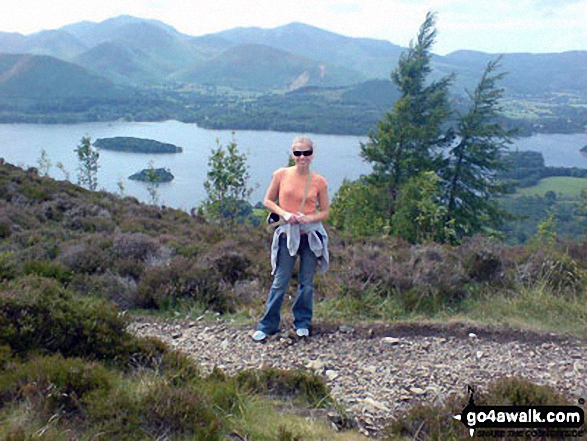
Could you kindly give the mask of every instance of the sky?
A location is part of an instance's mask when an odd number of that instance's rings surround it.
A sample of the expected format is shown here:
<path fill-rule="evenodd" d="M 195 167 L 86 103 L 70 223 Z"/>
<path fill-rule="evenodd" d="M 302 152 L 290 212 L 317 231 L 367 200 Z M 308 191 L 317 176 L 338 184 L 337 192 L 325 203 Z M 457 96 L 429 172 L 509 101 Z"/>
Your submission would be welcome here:
<path fill-rule="evenodd" d="M 44 30 L 56 29 L 67 24 L 83 21 L 98 22 L 121 15 L 129 15 L 160 20 L 189 35 L 197 36 L 237 27 L 251 27 L 272 28 L 293 22 L 301 22 L 347 36 L 382 39 L 406 47 L 415 36 L 428 11 L 437 12 L 436 26 L 438 34 L 433 52 L 443 55 L 456 50 L 465 49 L 493 53 L 531 52 L 536 53 L 587 50 L 587 0 L 316 0 L 116 0 L 0 0 L 0 31 L 28 34 Z"/>

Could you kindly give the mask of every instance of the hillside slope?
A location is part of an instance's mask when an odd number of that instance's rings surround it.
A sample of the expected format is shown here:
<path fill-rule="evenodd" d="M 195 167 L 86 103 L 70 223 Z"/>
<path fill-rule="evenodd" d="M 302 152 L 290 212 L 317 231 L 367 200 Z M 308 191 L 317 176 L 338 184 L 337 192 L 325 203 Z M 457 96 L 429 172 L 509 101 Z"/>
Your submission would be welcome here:
<path fill-rule="evenodd" d="M 256 44 L 244 44 L 230 48 L 211 60 L 198 63 L 187 69 L 173 75 L 172 78 L 180 81 L 245 88 L 264 89 L 293 89 L 308 85 L 341 85 L 354 83 L 365 79 L 361 75 L 349 69 L 343 69 L 310 59 L 295 55 L 266 45 Z"/>
<path fill-rule="evenodd" d="M 39 55 L 0 54 L 0 98 L 21 98 L 42 100 L 54 98 L 95 97 L 114 97 L 121 96 L 124 92 L 106 79 L 91 74 L 81 67 L 49 56 Z"/>

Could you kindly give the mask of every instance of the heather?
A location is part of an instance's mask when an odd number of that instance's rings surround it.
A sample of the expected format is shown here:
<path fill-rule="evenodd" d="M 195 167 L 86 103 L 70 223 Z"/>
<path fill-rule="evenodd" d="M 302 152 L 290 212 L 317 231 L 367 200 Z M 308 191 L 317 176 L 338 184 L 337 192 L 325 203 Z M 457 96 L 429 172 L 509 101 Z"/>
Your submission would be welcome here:
<path fill-rule="evenodd" d="M 295 439 L 302 430 L 276 424 L 284 414 L 269 410 L 270 421 L 251 416 L 255 409 L 274 409 L 266 400 L 293 401 L 300 407 L 334 406 L 321 379 L 308 373 L 270 370 L 248 371 L 232 378 L 221 372 L 205 376 L 194 361 L 170 349 L 157 340 L 137 338 L 125 330 L 135 315 L 156 314 L 162 318 L 180 315 L 195 318 L 207 310 L 239 323 L 253 324 L 262 311 L 271 277 L 268 259 L 270 240 L 263 228 L 219 222 L 103 192 L 91 192 L 70 183 L 40 176 L 35 169 L 24 170 L 4 163 L 0 167 L 0 401 L 1 434 L 8 439 L 27 439 L 40 431 L 49 439 L 66 439 L 64 432 L 73 431 L 76 437 L 84 440 L 103 432 L 106 439 L 223 439 L 231 433 L 254 433 L 258 439 Z M 524 246 L 509 246 L 489 237 L 475 236 L 455 245 L 430 243 L 412 244 L 392 236 L 350 237 L 331 227 L 331 268 L 316 280 L 316 321 L 335 323 L 462 320 L 585 336 L 587 321 L 585 302 L 586 244 L 535 240 Z M 414 411 L 389 433 L 406 437 L 413 424 L 422 424 Z"/>

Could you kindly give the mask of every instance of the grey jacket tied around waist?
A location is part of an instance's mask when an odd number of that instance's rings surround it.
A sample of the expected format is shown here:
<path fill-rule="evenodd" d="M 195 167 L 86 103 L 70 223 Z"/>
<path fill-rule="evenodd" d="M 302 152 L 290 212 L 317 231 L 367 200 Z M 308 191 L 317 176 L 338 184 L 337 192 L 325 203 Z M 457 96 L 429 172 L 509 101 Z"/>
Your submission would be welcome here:
<path fill-rule="evenodd" d="M 287 247 L 291 257 L 295 256 L 298 251 L 302 234 L 307 233 L 309 246 L 318 259 L 319 268 L 322 273 L 325 273 L 329 265 L 328 236 L 322 222 L 315 222 L 306 224 L 285 224 L 280 226 L 274 231 L 271 249 L 271 257 L 272 275 L 276 272 L 277 258 L 279 247 L 279 238 L 282 233 L 286 234 L 287 240 Z"/>

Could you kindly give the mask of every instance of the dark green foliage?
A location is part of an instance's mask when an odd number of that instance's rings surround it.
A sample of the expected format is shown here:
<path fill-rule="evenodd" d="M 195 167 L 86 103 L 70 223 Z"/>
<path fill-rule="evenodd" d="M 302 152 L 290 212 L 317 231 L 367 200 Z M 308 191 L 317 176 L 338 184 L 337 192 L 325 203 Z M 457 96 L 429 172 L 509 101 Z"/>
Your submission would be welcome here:
<path fill-rule="evenodd" d="M 204 186 L 207 194 L 207 198 L 203 205 L 206 216 L 213 220 L 230 223 L 244 223 L 252 213 L 252 207 L 248 201 L 253 189 L 248 186 L 249 174 L 249 167 L 246 162 L 247 158 L 246 153 L 240 153 L 235 141 L 230 142 L 226 148 L 217 141 L 217 148 L 212 150 L 208 164 L 209 168 Z"/>
<path fill-rule="evenodd" d="M 154 140 L 128 137 L 115 137 L 111 138 L 97 139 L 94 143 L 95 147 L 108 150 L 143 153 L 178 153 L 182 152 L 182 149 L 172 144 L 159 142 Z"/>
<path fill-rule="evenodd" d="M 506 75 L 494 73 L 499 67 L 499 59 L 488 64 L 476 89 L 470 96 L 471 106 L 467 114 L 461 116 L 456 132 L 459 142 L 449 150 L 448 164 L 442 172 L 448 184 L 446 221 L 453 223 L 457 237 L 469 236 L 478 232 L 489 226 L 499 225 L 505 216 L 498 208 L 494 196 L 504 194 L 507 188 L 495 178 L 496 172 L 506 168 L 502 156 L 514 132 L 506 130 L 496 119 L 499 110 L 499 101 L 504 91 L 497 88 L 496 83 Z"/>
<path fill-rule="evenodd" d="M 174 179 L 174 175 L 166 168 L 155 168 L 151 169 L 147 168 L 149 169 L 144 169 L 139 172 L 129 176 L 129 179 L 134 180 L 140 181 L 157 183 L 170 182 Z"/>
<path fill-rule="evenodd" d="M 551 405 L 566 405 L 570 404 L 567 398 L 558 391 L 549 386 L 539 386 L 523 378 L 511 377 L 507 377 L 494 382 L 488 386 L 487 391 L 481 391 L 480 397 L 478 401 L 479 405 L 488 404 L 511 405 L 524 406 Z"/>
<path fill-rule="evenodd" d="M 384 188 L 390 199 L 388 220 L 395 210 L 394 202 L 397 196 L 399 187 L 411 177 L 423 172 L 434 170 L 438 167 L 439 156 L 437 150 L 450 141 L 444 132 L 444 126 L 450 113 L 448 102 L 448 88 L 452 80 L 451 77 L 445 77 L 438 81 L 428 82 L 428 76 L 432 70 L 431 64 L 432 56 L 431 50 L 436 34 L 434 27 L 435 15 L 429 13 L 420 29 L 416 43 L 412 42 L 406 54 L 401 55 L 397 69 L 392 72 L 392 82 L 398 87 L 401 96 L 394 104 L 393 109 L 385 114 L 377 126 L 377 130 L 369 134 L 369 141 L 361 146 L 361 156 L 373 165 L 372 179 L 378 186 Z"/>
<path fill-rule="evenodd" d="M 399 187 L 399 195 L 396 201 L 396 209 L 391 219 L 392 233 L 407 240 L 412 243 L 439 242 L 449 241 L 455 237 L 454 222 L 447 222 L 447 209 L 443 202 L 443 191 L 440 177 L 435 173 L 430 171 L 421 173 L 412 177 Z"/>
<path fill-rule="evenodd" d="M 0 402 L 3 406 L 6 402 L 26 400 L 32 405 L 35 410 L 47 418 L 55 414 L 70 415 L 84 413 L 83 401 L 87 395 L 96 390 L 105 391 L 112 389 L 114 382 L 113 375 L 106 370 L 102 365 L 95 363 L 90 363 L 74 358 L 64 358 L 59 355 L 45 357 L 37 357 L 23 363 L 12 363 L 6 366 L 4 370 L 0 371 Z"/>
<path fill-rule="evenodd" d="M 62 250 L 59 257 L 59 261 L 69 270 L 76 273 L 83 273 L 88 274 L 101 273 L 105 271 L 109 263 L 109 258 L 107 253 L 99 247 L 92 244 L 81 243 L 68 246 Z"/>
<path fill-rule="evenodd" d="M 39 261 L 29 260 L 24 262 L 22 270 L 24 275 L 36 275 L 41 277 L 54 279 L 63 284 L 67 284 L 72 280 L 73 272 L 69 270 L 59 263 L 54 261 Z"/>
<path fill-rule="evenodd" d="M 138 287 L 139 302 L 142 307 L 163 309 L 184 302 L 198 304 L 220 312 L 227 312 L 233 310 L 235 301 L 231 297 L 228 283 L 222 279 L 222 275 L 218 272 L 202 266 L 182 257 L 177 257 L 171 260 L 170 264 L 162 267 L 154 268 L 143 276 Z"/>
<path fill-rule="evenodd" d="M 290 431 L 286 428 L 280 425 L 278 435 L 277 441 L 303 441 L 303 437 L 298 435 L 295 435 Z"/>
<path fill-rule="evenodd" d="M 78 184 L 92 191 L 96 190 L 98 185 L 97 176 L 99 165 L 99 153 L 92 148 L 90 137 L 82 137 L 80 143 L 75 150 L 74 150 L 78 157 Z"/>
<path fill-rule="evenodd" d="M 9 219 L 8 219 L 4 217 L 0 219 L 0 239 L 8 238 L 11 234 L 12 230 Z"/>
<path fill-rule="evenodd" d="M 111 304 L 87 299 L 77 299 L 64 289 L 54 280 L 38 278 L 28 278 L 4 287 L 0 293 L 0 344 L 8 344 L 15 353 L 26 353 L 34 351 L 57 352 L 67 356 L 112 360 L 119 355 L 121 351 L 132 339 L 125 329 L 128 323 Z"/>
<path fill-rule="evenodd" d="M 526 262 L 520 266 L 519 275 L 521 283 L 532 284 L 543 284 L 554 292 L 559 294 L 576 295 L 584 292 L 587 276 L 584 267 L 582 268 L 578 261 L 572 258 L 564 251 L 548 250 L 537 250 L 531 254 Z"/>
<path fill-rule="evenodd" d="M 241 371 L 236 378 L 237 384 L 244 390 L 256 393 L 267 394 L 281 396 L 301 396 L 309 403 L 315 406 L 328 404 L 330 399 L 328 390 L 324 382 L 316 375 L 302 371 L 290 371 L 268 368 L 270 369 Z"/>
<path fill-rule="evenodd" d="M 509 167 L 505 170 L 500 170 L 497 175 L 499 179 L 517 187 L 529 187 L 537 184 L 539 180 L 543 177 L 543 173 L 546 168 L 543 155 L 539 152 L 529 151 L 516 151 L 503 154 L 504 161 Z"/>
<path fill-rule="evenodd" d="M 501 255 L 502 251 L 492 240 L 479 236 L 475 236 L 465 240 L 462 245 L 463 265 L 467 275 L 472 281 L 483 283 L 498 283 L 505 279 L 506 263 L 506 258 Z"/>
<path fill-rule="evenodd" d="M 395 419 L 386 429 L 386 436 L 389 441 L 395 440 L 399 437 L 424 441 L 466 440 L 471 439 L 464 425 L 453 419 L 453 415 L 459 414 L 467 403 L 468 397 L 464 395 L 459 397 L 452 395 L 446 401 L 444 405 L 418 404 L 399 415 Z M 569 405 L 568 401 L 558 392 L 550 387 L 537 385 L 522 378 L 509 377 L 496 380 L 485 388 L 478 388 L 475 398 L 475 405 L 518 405 L 522 406 L 537 405 Z"/>
<path fill-rule="evenodd" d="M 138 395 L 132 395 L 124 389 L 115 389 L 106 394 L 102 391 L 87 397 L 88 419 L 101 433 L 106 434 L 111 439 L 140 440 L 145 438 L 145 433 L 154 438 L 167 437 L 188 437 L 195 439 L 218 440 L 220 436 L 222 424 L 212 407 L 213 403 L 199 390 L 193 387 L 176 387 L 163 384 L 156 384 L 149 387 L 145 393 Z"/>
<path fill-rule="evenodd" d="M 195 388 L 177 387 L 153 387 L 142 400 L 139 407 L 141 416 L 145 425 L 151 428 L 157 433 L 166 433 L 170 432 L 180 435 L 190 435 L 197 439 L 203 438 L 211 440 L 219 439 L 221 422 L 212 409 L 208 398 Z"/>
<path fill-rule="evenodd" d="M 449 88 L 455 78 L 447 76 L 435 81 L 431 80 L 432 47 L 436 39 L 435 14 L 429 13 L 421 27 L 417 39 L 401 57 L 391 77 L 401 96 L 379 122 L 376 130 L 370 133 L 368 142 L 361 145 L 361 156 L 372 165 L 374 171 L 364 180 L 375 193 L 383 193 L 386 198 L 384 205 L 388 210 L 384 218 L 390 232 L 415 243 L 433 240 L 453 243 L 501 222 L 505 215 L 498 207 L 494 196 L 505 193 L 506 187 L 496 180 L 496 171 L 506 167 L 501 156 L 513 132 L 504 129 L 497 117 L 502 91 L 495 85 L 504 75 L 494 73 L 498 66 L 498 60 L 488 64 L 476 89 L 470 96 L 470 109 L 455 118 L 448 98 Z M 339 219 L 338 223 L 347 231 L 354 230 L 353 219 Z M 369 212 L 364 215 L 368 222 L 380 221 Z M 347 194 L 344 200 L 353 200 Z M 346 211 L 344 207 L 336 210 Z"/>
<path fill-rule="evenodd" d="M 385 189 L 370 184 L 361 179 L 351 182 L 345 179 L 333 199 L 330 209 L 328 223 L 340 231 L 355 237 L 381 235 L 386 232 L 387 221 L 386 221 L 389 210 L 389 199 Z"/>

